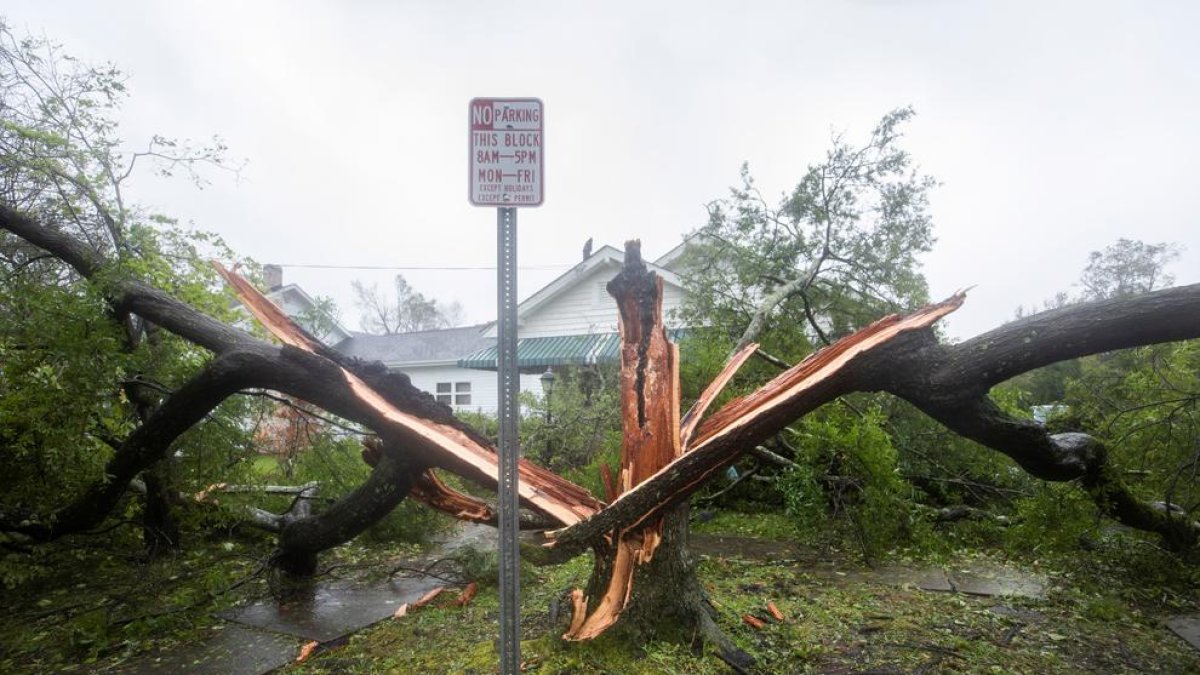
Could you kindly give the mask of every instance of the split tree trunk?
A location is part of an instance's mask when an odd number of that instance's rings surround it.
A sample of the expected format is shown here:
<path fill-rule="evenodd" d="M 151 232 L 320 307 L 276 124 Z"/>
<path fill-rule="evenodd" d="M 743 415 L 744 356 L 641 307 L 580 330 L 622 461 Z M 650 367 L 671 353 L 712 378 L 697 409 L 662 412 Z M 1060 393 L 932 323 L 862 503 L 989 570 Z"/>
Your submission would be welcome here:
<path fill-rule="evenodd" d="M 575 614 L 565 638 L 572 641 L 595 638 L 620 619 L 624 627 L 642 639 L 672 635 L 686 640 L 700 638 L 716 642 L 729 659 L 735 648 L 714 623 L 711 607 L 695 573 L 695 563 L 688 549 L 688 507 L 683 501 L 653 518 L 617 531 L 594 545 L 595 561 L 586 596 L 575 594 Z M 607 285 L 618 304 L 622 346 L 620 382 L 623 441 L 620 465 L 614 488 L 619 496 L 648 479 L 684 454 L 681 438 L 678 347 L 668 341 L 662 321 L 662 280 L 647 269 L 640 256 L 640 243 L 627 243 L 624 269 Z M 689 435 L 702 410 L 695 410 L 684 427 Z M 739 661 L 749 660 L 744 654 L 738 654 Z"/>

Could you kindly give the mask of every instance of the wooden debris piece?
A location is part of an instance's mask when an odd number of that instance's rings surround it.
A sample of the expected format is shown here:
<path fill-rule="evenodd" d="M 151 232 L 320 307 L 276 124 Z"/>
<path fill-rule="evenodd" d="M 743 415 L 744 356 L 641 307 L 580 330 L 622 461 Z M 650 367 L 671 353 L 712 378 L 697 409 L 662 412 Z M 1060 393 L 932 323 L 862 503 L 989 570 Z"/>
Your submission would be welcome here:
<path fill-rule="evenodd" d="M 407 603 L 402 603 L 396 610 L 392 615 L 394 619 L 399 619 L 404 617 L 408 614 L 409 604 Z"/>
<path fill-rule="evenodd" d="M 704 414 L 740 368 L 755 352 L 759 347 L 758 343 L 749 343 L 732 355 L 716 378 L 712 380 L 682 419 L 680 435 L 684 453 L 688 450 L 691 439 Z"/>
<path fill-rule="evenodd" d="M 426 606 L 440 595 L 445 590 L 445 586 L 439 586 L 429 591 L 419 599 L 411 605 L 411 609 L 414 609 Z"/>
<path fill-rule="evenodd" d="M 762 620 L 751 614 L 746 614 L 742 616 L 743 622 L 757 630 L 761 630 L 765 627 L 766 623 Z"/>
<path fill-rule="evenodd" d="M 781 622 L 784 621 L 784 616 L 778 608 L 773 601 L 768 601 L 767 605 L 767 609 L 770 613 L 776 620 Z"/>
<path fill-rule="evenodd" d="M 453 606 L 462 607 L 469 603 L 477 594 L 477 582 L 470 582 L 452 603 Z"/>
<path fill-rule="evenodd" d="M 311 657 L 319 646 L 319 641 L 311 641 L 306 643 L 302 646 L 296 659 L 295 658 L 295 663 L 302 663 Z"/>
<path fill-rule="evenodd" d="M 462 520 L 484 523 L 495 522 L 497 515 L 493 508 L 485 501 L 453 489 L 440 480 L 432 470 L 426 470 L 419 475 L 414 484 L 409 496 L 437 510 L 442 511 Z"/>

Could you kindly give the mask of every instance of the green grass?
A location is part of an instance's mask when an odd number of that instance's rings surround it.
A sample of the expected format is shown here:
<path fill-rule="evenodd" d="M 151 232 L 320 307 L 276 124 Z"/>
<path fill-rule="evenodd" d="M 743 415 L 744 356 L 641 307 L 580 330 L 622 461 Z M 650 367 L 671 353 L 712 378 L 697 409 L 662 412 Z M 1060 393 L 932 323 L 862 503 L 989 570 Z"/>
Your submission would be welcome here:
<path fill-rule="evenodd" d="M 716 601 L 721 625 L 741 647 L 754 655 L 762 672 L 913 672 L 1020 673 L 1133 672 L 1200 672 L 1200 657 L 1161 625 L 1167 613 L 1181 608 L 1125 599 L 1118 593 L 1127 581 L 1106 576 L 1108 591 L 1095 593 L 1072 586 L 1068 577 L 1043 600 L 986 598 L 851 580 L 790 565 L 769 565 L 730 559 L 707 559 L 700 565 L 700 575 Z M 326 652 L 288 672 L 495 673 L 496 595 L 491 588 L 465 609 L 446 607 L 419 611 L 359 633 L 346 645 Z M 524 587 L 522 656 L 530 673 L 673 673 L 692 675 L 730 672 L 711 652 L 695 655 L 687 645 L 668 643 L 630 644 L 616 631 L 588 644 L 570 644 L 558 639 L 568 617 L 551 624 L 548 605 L 562 590 L 585 581 L 590 566 L 586 557 L 563 566 L 539 572 L 534 583 Z M 740 621 L 743 614 L 766 616 L 765 603 L 774 601 L 787 619 L 757 631 Z M 989 611 L 996 604 L 1039 613 L 1040 619 L 1027 622 Z M 845 562 L 846 569 L 861 570 L 855 562 Z M 978 564 L 981 556 L 971 556 L 969 562 Z"/>
<path fill-rule="evenodd" d="M 1200 672 L 1200 655 L 1164 628 L 1163 621 L 1173 614 L 1198 611 L 1197 569 L 1123 534 L 1094 550 L 1011 559 L 996 551 L 969 549 L 944 554 L 937 562 L 951 567 L 988 562 L 1032 570 L 1050 580 L 1051 589 L 1044 599 L 995 599 L 893 586 L 860 576 L 867 570 L 853 546 L 814 548 L 803 562 L 771 564 L 718 556 L 702 559 L 698 570 L 717 607 L 719 623 L 742 648 L 757 657 L 759 672 L 960 672 L 965 673 Z M 253 575 L 271 543 L 266 538 L 228 538 L 194 543 L 200 552 L 146 565 L 127 555 L 137 542 L 129 536 L 114 543 L 78 539 L 45 553 L 38 576 L 8 590 L 0 623 L 0 672 L 70 672 L 82 664 L 102 668 L 120 665 L 149 650 L 199 639 L 214 622 L 211 612 L 268 594 L 266 578 Z M 486 584 L 467 607 L 431 606 L 379 624 L 284 671 L 302 673 L 496 673 L 497 601 L 495 584 Z M 526 569 L 523 576 L 522 653 L 528 673 L 727 673 L 730 669 L 707 649 L 695 654 L 689 645 L 670 642 L 633 643 L 617 627 L 592 643 L 566 643 L 560 639 L 569 618 L 564 593 L 587 582 L 591 558 L 583 555 L 562 566 Z M 380 575 L 395 558 L 415 551 L 373 544 L 345 546 L 322 560 L 356 576 Z M 697 529 L 742 536 L 780 535 L 795 531 L 778 515 L 722 513 Z M 787 620 L 757 631 L 741 621 L 742 614 L 766 615 L 766 602 L 775 602 Z M 1037 613 L 1041 617 L 1027 622 L 989 611 L 994 604 Z M 561 601 L 553 621 L 551 605 Z"/>

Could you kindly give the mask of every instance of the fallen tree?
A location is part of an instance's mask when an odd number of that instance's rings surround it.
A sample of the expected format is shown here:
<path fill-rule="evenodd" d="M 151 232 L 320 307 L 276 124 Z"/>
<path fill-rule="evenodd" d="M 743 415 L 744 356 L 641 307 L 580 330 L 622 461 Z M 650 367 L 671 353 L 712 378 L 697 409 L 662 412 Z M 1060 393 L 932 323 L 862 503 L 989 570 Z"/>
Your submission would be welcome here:
<path fill-rule="evenodd" d="M 1200 525 L 1138 500 L 1106 463 L 1104 447 L 1085 433 L 1049 434 L 1040 426 L 1005 415 L 985 395 L 993 385 L 1021 372 L 1067 358 L 1139 345 L 1200 337 L 1200 284 L 1071 307 L 1017 321 L 958 345 L 940 345 L 930 327 L 965 301 L 961 294 L 907 316 L 889 316 L 813 354 L 756 390 L 704 417 L 707 406 L 755 347 L 746 344 L 688 414 L 679 415 L 678 349 L 667 341 L 661 320 L 661 283 L 644 267 L 636 241 L 627 246 L 625 268 L 609 287 L 620 307 L 622 347 L 621 387 L 625 445 L 609 505 L 568 481 L 528 462 L 521 463 L 521 505 L 557 528 L 545 535 L 548 558 L 564 559 L 590 549 L 596 552 L 596 567 L 586 592 L 577 592 L 569 639 L 593 639 L 626 615 L 634 625 L 673 621 L 722 644 L 686 550 L 686 502 L 708 479 L 801 416 L 853 391 L 886 391 L 905 398 L 953 430 L 1012 457 L 1022 468 L 1047 481 L 1079 480 L 1104 512 L 1129 526 L 1156 533 L 1176 549 L 1196 545 Z M 103 479 L 60 507 L 52 518 L 31 521 L 0 514 L 0 530 L 43 542 L 96 527 L 137 477 L 167 455 L 174 440 L 227 397 L 249 389 L 269 389 L 291 396 L 372 430 L 380 439 L 363 453 L 374 468 L 366 483 L 322 512 L 281 521 L 276 565 L 295 574 L 311 574 L 319 552 L 350 539 L 409 495 L 462 519 L 494 523 L 494 512 L 485 501 L 456 492 L 437 479 L 430 469 L 446 470 L 485 487 L 495 488 L 498 462 L 493 445 L 408 381 L 378 365 L 349 360 L 308 335 L 235 273 L 223 272 L 248 307 L 283 344 L 271 344 L 211 318 L 145 283 L 121 277 L 102 254 L 53 226 L 0 203 L 0 228 L 43 250 L 101 288 L 114 311 L 131 314 L 209 350 L 213 356 L 190 380 L 167 396 L 116 447 Z"/>

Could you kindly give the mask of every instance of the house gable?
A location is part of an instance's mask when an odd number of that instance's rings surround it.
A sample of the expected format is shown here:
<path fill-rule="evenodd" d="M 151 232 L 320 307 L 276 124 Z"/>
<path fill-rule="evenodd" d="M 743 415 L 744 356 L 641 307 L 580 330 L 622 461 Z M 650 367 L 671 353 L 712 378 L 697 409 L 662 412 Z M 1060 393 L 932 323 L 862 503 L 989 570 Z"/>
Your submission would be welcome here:
<path fill-rule="evenodd" d="M 606 291 L 606 284 L 618 273 L 623 261 L 623 254 L 612 246 L 603 246 L 589 257 L 533 295 L 518 306 L 518 331 L 521 338 L 547 337 L 612 333 L 616 331 L 618 314 L 615 301 Z M 684 293 L 678 276 L 671 271 L 648 262 L 648 267 L 660 275 L 664 282 L 663 310 L 665 316 L 671 317 L 674 309 L 682 303 Z M 497 329 L 493 325 L 487 334 L 495 338 Z"/>

